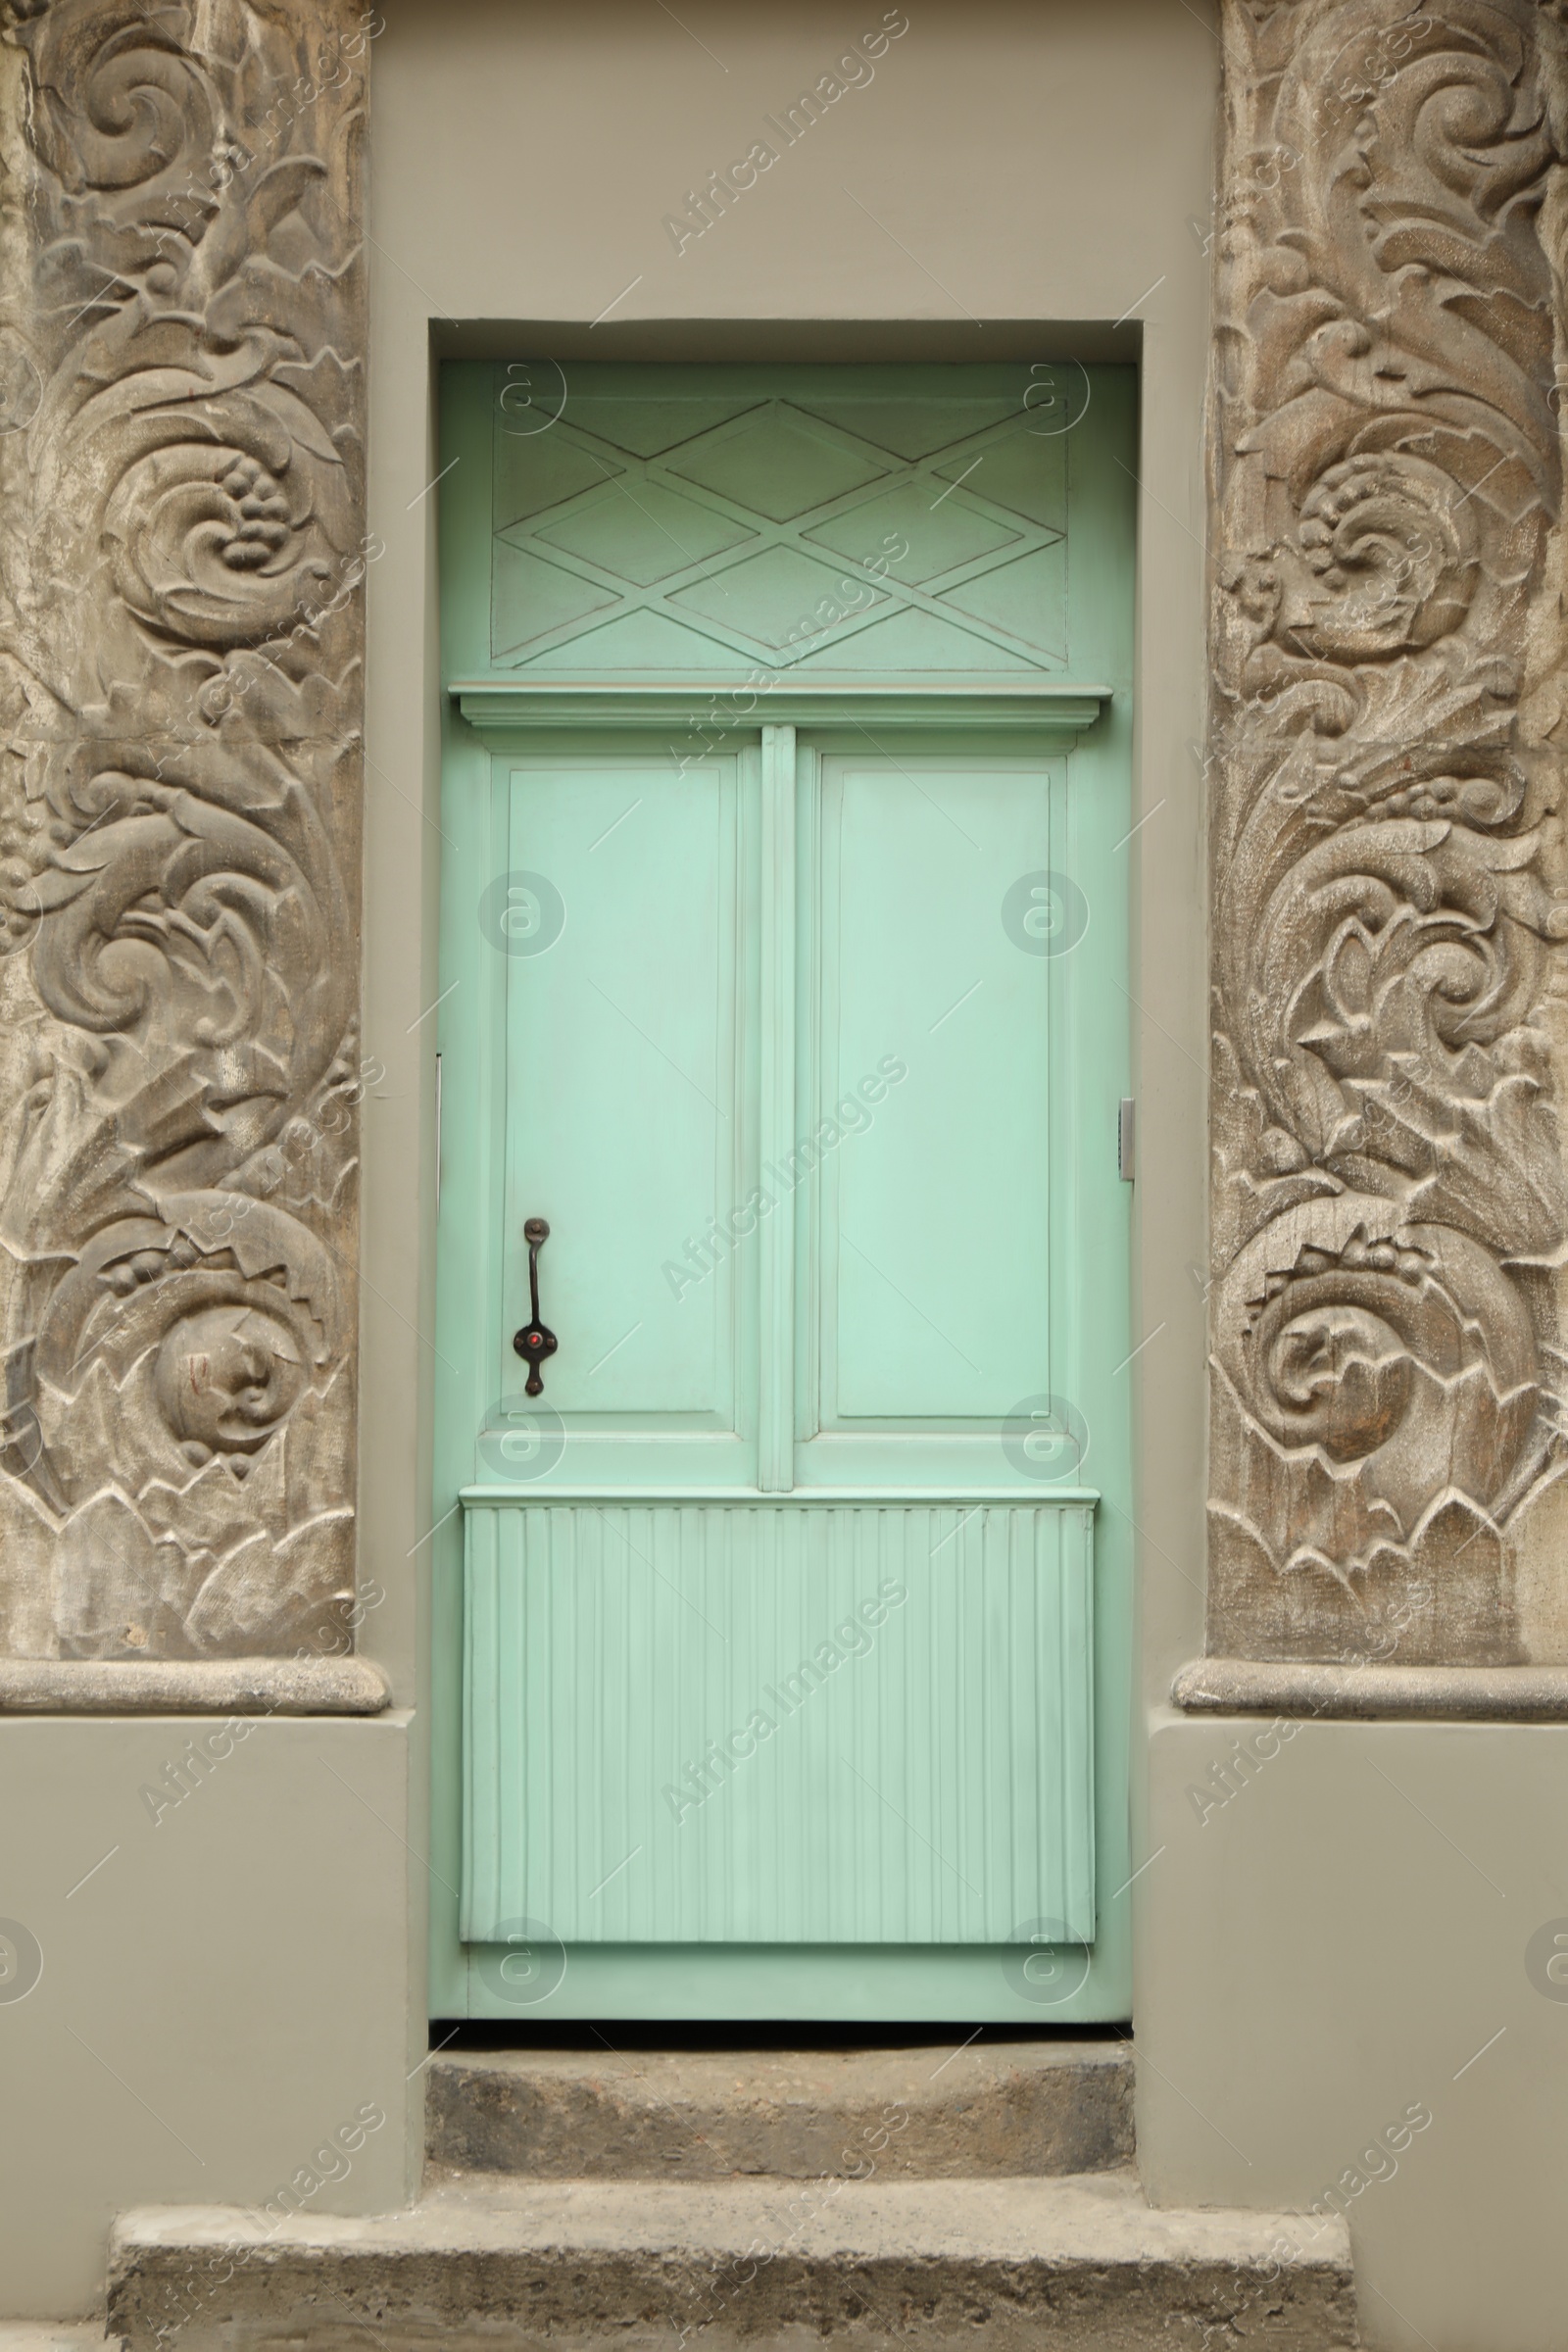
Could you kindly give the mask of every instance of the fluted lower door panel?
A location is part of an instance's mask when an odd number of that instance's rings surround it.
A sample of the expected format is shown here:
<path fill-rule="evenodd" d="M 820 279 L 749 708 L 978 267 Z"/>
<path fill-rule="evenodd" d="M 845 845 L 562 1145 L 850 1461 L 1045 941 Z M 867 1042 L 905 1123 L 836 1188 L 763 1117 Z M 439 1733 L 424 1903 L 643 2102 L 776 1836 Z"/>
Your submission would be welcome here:
<path fill-rule="evenodd" d="M 1051 1929 L 1053 1941 L 1094 1939 L 1092 1502 L 881 1503 L 784 1499 L 466 1504 L 464 1937 L 480 1944 L 545 1929 L 565 1942 L 1004 1943 Z"/>

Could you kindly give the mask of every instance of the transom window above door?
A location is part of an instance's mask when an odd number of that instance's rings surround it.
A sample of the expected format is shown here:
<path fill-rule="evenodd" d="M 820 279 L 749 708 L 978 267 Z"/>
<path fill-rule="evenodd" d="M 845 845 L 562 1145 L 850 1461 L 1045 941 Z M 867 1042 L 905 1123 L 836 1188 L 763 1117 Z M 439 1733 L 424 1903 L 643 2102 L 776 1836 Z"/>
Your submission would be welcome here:
<path fill-rule="evenodd" d="M 480 664 L 540 677 L 723 681 L 784 668 L 805 678 L 916 683 L 1060 675 L 1068 668 L 1068 454 L 1092 399 L 1091 375 L 1074 365 L 910 368 L 570 367 L 499 368 L 491 417 L 493 483 L 490 634 Z"/>

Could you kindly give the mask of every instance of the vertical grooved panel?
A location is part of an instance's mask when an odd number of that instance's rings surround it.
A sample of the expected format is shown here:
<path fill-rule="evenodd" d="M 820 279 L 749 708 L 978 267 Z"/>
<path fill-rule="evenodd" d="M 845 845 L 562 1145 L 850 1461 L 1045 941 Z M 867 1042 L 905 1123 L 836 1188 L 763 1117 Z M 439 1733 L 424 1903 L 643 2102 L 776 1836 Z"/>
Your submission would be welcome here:
<path fill-rule="evenodd" d="M 571 1501 L 466 1506 L 464 1936 L 494 1941 L 506 1920 L 541 1922 L 564 1942 L 1000 1943 L 1026 1922 L 1056 1920 L 1073 1939 L 1093 1940 L 1093 1504 L 1086 1502 Z"/>

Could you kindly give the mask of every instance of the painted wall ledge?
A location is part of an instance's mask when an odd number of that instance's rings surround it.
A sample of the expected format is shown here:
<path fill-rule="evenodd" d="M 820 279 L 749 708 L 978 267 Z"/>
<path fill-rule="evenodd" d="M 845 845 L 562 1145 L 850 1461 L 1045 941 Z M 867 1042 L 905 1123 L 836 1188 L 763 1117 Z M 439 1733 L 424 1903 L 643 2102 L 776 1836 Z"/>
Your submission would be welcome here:
<path fill-rule="evenodd" d="M 1472 1667 L 1457 1665 L 1413 1666 L 1251 1660 L 1213 1656 L 1196 1660 L 1179 1670 L 1172 1687 L 1173 1703 L 1189 1712 L 1238 1712 L 1362 1720 L 1412 1718 L 1510 1722 L 1568 1722 L 1568 1666 Z"/>
<path fill-rule="evenodd" d="M 54 1714 L 212 1713 L 250 1715 L 375 1714 L 389 1705 L 390 1691 L 381 1671 L 365 1658 L 352 1656 L 316 1659 L 249 1658 L 131 1662 L 92 1660 L 0 1659 L 0 1711 Z"/>

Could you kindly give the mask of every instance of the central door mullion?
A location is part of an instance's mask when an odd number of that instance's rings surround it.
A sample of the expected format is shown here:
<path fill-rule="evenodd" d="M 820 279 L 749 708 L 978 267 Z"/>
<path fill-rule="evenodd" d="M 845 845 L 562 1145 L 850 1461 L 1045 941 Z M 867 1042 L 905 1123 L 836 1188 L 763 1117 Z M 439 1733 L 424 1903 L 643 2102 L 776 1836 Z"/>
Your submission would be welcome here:
<path fill-rule="evenodd" d="M 761 895 L 760 917 L 761 1004 L 760 1134 L 760 1185 L 776 1205 L 759 1220 L 760 1271 L 759 1487 L 764 1492 L 786 1492 L 793 1486 L 795 1283 L 794 1222 L 787 1186 L 780 1194 L 778 1173 L 795 1142 L 796 995 L 796 729 L 788 725 L 766 725 L 761 732 Z"/>

